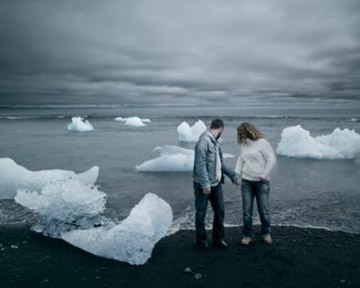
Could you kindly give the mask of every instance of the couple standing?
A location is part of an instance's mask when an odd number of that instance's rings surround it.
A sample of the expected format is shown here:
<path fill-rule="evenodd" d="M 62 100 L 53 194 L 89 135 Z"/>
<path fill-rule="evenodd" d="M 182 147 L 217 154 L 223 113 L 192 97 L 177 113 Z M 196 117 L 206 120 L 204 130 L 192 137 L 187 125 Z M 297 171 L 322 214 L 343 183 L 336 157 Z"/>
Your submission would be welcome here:
<path fill-rule="evenodd" d="M 225 127 L 224 122 L 220 119 L 215 119 L 211 122 L 210 129 L 202 134 L 196 145 L 193 175 L 194 184 L 196 214 L 195 218 L 196 232 L 196 239 L 198 247 L 206 249 L 210 248 L 207 238 L 205 228 L 205 221 L 207 208 L 209 199 L 214 213 L 212 236 L 213 246 L 221 248 L 227 248 L 229 244 L 225 241 L 224 214 L 224 204 L 222 188 L 224 181 L 224 174 L 230 178 L 233 183 L 241 187 L 243 207 L 243 237 L 240 244 L 249 245 L 252 241 L 253 234 L 252 219 L 253 204 L 255 197 L 261 222 L 263 241 L 268 244 L 273 243 L 270 234 L 269 197 L 270 190 L 269 175 L 276 161 L 276 157 L 270 144 L 254 126 L 248 123 L 242 123 L 237 129 L 237 133 L 238 143 L 242 146 L 242 150 L 236 164 L 235 170 L 229 169 L 223 162 L 223 155 L 218 140 L 223 132 Z"/>

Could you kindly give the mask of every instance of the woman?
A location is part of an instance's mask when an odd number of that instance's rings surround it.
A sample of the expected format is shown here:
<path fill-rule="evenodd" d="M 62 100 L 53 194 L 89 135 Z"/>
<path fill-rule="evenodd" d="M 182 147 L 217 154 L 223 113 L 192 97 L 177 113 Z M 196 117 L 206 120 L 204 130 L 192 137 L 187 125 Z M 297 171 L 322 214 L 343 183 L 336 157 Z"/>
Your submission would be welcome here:
<path fill-rule="evenodd" d="M 254 197 L 256 198 L 257 206 L 261 222 L 261 229 L 263 240 L 266 244 L 272 244 L 272 239 L 270 233 L 269 198 L 270 188 L 269 177 L 270 173 L 276 162 L 276 157 L 270 144 L 263 136 L 261 132 L 250 123 L 242 123 L 237 129 L 238 143 L 242 146 L 242 150 L 237 162 L 235 169 L 236 174 L 242 179 L 241 184 L 243 207 L 243 237 L 240 244 L 249 245 L 252 241 L 253 233 L 252 220 L 252 216 Z"/>

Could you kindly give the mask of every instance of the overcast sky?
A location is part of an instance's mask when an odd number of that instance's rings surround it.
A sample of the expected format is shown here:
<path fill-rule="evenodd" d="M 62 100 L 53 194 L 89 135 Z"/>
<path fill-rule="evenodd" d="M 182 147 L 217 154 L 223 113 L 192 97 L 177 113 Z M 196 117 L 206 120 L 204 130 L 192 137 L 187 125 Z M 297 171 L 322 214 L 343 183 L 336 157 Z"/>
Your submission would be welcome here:
<path fill-rule="evenodd" d="M 0 105 L 29 104 L 162 104 L 166 103 L 183 104 L 239 104 L 260 101 L 264 102 L 285 101 L 360 101 L 360 0 L 354 0 L 197 0 L 102 0 L 0 0 Z"/>

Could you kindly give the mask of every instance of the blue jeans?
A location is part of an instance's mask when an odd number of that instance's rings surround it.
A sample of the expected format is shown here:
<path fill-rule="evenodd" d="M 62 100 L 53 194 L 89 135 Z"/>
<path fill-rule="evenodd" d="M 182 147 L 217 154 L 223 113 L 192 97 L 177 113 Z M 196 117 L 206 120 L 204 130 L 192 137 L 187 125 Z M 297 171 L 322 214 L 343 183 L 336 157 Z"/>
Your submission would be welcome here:
<path fill-rule="evenodd" d="M 208 203 L 209 199 L 214 213 L 212 237 L 213 242 L 217 242 L 223 239 L 225 234 L 224 221 L 224 208 L 223 193 L 222 189 L 221 184 L 211 187 L 211 191 L 210 195 L 203 194 L 203 189 L 199 183 L 193 182 L 195 197 L 195 203 L 196 213 L 195 218 L 196 234 L 196 238 L 197 242 L 207 239 L 205 227 L 205 221 Z"/>
<path fill-rule="evenodd" d="M 253 209 L 254 198 L 256 198 L 257 206 L 261 222 L 261 228 L 262 235 L 270 234 L 270 226 L 269 205 L 269 201 L 270 185 L 269 181 L 250 181 L 242 178 L 241 190 L 242 190 L 243 216 L 243 235 L 246 237 L 253 237 L 252 217 Z"/>

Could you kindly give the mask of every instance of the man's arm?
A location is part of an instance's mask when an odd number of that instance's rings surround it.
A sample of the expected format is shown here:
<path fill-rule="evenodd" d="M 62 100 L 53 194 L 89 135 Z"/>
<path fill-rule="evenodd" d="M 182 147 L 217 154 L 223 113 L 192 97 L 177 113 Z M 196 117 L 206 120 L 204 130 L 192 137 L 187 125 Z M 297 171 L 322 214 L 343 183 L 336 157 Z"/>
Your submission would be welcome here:
<path fill-rule="evenodd" d="M 199 180 L 203 190 L 210 190 L 211 185 L 209 180 L 206 162 L 207 164 L 207 159 L 206 155 L 207 155 L 208 144 L 206 140 L 205 139 L 201 139 L 197 144 L 195 148 L 195 167 L 198 177 L 199 175 Z"/>
<path fill-rule="evenodd" d="M 221 154 L 222 164 L 221 162 L 222 166 L 221 164 L 222 169 L 222 173 L 223 173 L 230 178 L 233 183 L 237 183 L 237 176 L 235 172 L 231 169 L 227 167 L 224 163 L 223 159 L 223 155 L 221 147 L 219 147 L 219 151 Z"/>

